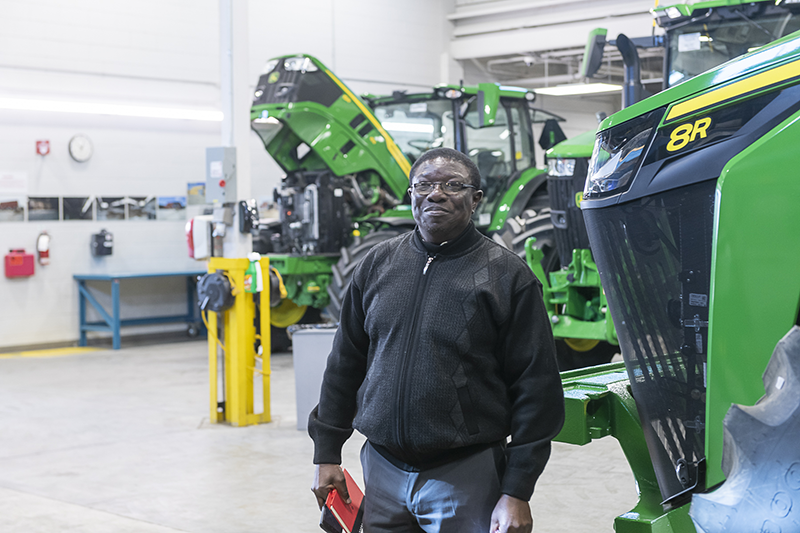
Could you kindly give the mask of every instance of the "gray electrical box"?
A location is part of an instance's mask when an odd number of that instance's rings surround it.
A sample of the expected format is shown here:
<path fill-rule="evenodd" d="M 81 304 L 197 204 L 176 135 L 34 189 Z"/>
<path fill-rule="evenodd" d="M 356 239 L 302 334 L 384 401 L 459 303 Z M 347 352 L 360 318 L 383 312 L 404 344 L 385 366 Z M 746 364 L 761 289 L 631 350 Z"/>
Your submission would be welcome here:
<path fill-rule="evenodd" d="M 236 147 L 212 147 L 206 149 L 206 181 L 205 194 L 207 203 L 218 203 L 223 204 L 236 202 L 237 198 L 236 187 Z"/>

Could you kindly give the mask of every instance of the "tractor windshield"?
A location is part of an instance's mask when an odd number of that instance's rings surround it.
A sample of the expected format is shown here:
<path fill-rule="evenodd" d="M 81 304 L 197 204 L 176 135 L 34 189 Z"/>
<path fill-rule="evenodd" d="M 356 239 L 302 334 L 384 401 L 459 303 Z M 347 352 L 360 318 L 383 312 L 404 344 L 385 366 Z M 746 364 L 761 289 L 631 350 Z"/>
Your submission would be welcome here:
<path fill-rule="evenodd" d="M 374 114 L 381 124 L 412 163 L 424 152 L 433 148 L 442 147 L 455 148 L 455 136 L 453 116 L 453 104 L 451 100 L 441 100 L 431 99 L 422 101 L 409 101 L 387 104 L 380 104 L 375 107 Z"/>
<path fill-rule="evenodd" d="M 746 14 L 738 9 L 720 12 L 723 16 L 717 15 L 711 12 L 693 17 L 690 23 L 678 26 L 669 32 L 669 41 L 666 70 L 669 87 L 755 49 L 800 29 L 800 16 L 788 11 L 779 11 L 773 7 L 774 12 L 770 13 L 755 12 Z"/>
<path fill-rule="evenodd" d="M 534 155 L 530 115 L 527 101 L 508 99 L 501 99 L 502 106 L 497 112 L 494 124 L 490 126 L 479 127 L 478 117 L 477 100 L 471 102 L 464 117 L 466 152 L 480 170 L 485 199 L 480 203 L 476 214 L 480 225 L 488 224 L 498 204 L 509 185 L 509 178 L 534 164 Z"/>
<path fill-rule="evenodd" d="M 662 496 L 666 501 L 678 497 L 703 481 L 706 368 L 711 250 L 715 186 L 715 179 L 608 207 L 583 211 L 593 251 L 616 327 L 623 356 Z"/>
<path fill-rule="evenodd" d="M 501 98 L 501 106 L 498 111 L 493 125 L 480 127 L 478 120 L 477 99 L 473 96 L 464 101 L 432 98 L 415 100 L 414 97 L 387 103 L 377 102 L 374 108 L 374 114 L 412 163 L 425 151 L 438 147 L 449 147 L 463 151 L 477 164 L 481 174 L 484 199 L 480 204 L 475 216 L 479 227 L 489 224 L 491 216 L 509 185 L 508 179 L 534 164 L 533 135 L 531 127 L 531 111 L 544 123 L 548 120 L 562 120 L 554 115 L 538 110 L 529 110 L 528 101 L 523 99 Z M 462 146 L 457 145 L 456 127 L 461 127 L 464 135 Z M 464 113 L 462 120 L 454 121 L 454 112 Z"/>

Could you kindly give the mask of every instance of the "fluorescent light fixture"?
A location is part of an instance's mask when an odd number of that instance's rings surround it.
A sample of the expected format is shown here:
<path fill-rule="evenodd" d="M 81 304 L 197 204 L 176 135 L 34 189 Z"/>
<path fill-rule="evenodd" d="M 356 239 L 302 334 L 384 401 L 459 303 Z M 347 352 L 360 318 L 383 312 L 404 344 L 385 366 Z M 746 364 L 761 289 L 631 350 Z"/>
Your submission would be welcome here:
<path fill-rule="evenodd" d="M 383 122 L 382 124 L 383 128 L 389 131 L 433 134 L 434 129 L 433 124 L 419 124 L 411 123 L 389 122 Z"/>
<path fill-rule="evenodd" d="M 622 86 L 616 84 L 596 83 L 589 83 L 587 84 L 574 84 L 560 85 L 552 87 L 537 88 L 533 90 L 538 94 L 557 96 L 566 96 L 592 94 L 615 92 L 622 90 Z"/>
<path fill-rule="evenodd" d="M 29 99 L 6 97 L 0 97 L 0 109 L 89 114 L 151 118 L 178 119 L 204 121 L 223 121 L 223 112 L 216 110 L 180 108 L 173 108 L 101 103 Z"/>

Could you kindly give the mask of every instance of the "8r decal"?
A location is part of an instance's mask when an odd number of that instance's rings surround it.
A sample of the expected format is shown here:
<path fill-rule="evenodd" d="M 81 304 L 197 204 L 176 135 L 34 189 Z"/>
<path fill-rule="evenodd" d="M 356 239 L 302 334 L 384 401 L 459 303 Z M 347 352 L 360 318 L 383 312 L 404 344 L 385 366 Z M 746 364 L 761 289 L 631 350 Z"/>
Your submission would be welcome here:
<path fill-rule="evenodd" d="M 693 123 L 688 123 L 677 127 L 670 133 L 670 141 L 667 145 L 667 151 L 672 152 L 677 151 L 683 148 L 688 144 L 696 140 L 698 136 L 704 139 L 707 135 L 707 130 L 711 124 L 711 118 L 707 117 L 699 119 Z"/>

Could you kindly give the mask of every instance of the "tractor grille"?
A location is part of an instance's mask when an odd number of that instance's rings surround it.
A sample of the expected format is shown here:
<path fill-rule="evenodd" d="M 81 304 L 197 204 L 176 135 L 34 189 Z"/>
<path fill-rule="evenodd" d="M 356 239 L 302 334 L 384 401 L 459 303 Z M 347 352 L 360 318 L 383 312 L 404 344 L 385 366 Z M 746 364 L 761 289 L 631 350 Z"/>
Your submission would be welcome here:
<path fill-rule="evenodd" d="M 705 384 L 715 180 L 710 180 L 631 201 L 585 212 L 594 254 L 611 311 L 661 493 L 665 500 L 681 496 L 689 489 L 703 485 L 702 464 L 704 460 Z"/>
<path fill-rule="evenodd" d="M 588 169 L 588 162 L 586 158 L 577 158 L 573 176 L 556 177 L 548 175 L 548 190 L 551 208 L 551 217 L 554 227 L 557 249 L 562 267 L 571 263 L 573 249 L 589 249 L 589 242 L 582 212 L 576 200 L 583 193 L 584 185 Z"/>

